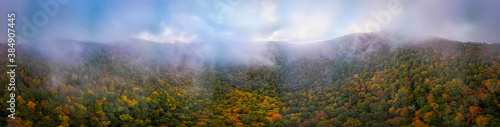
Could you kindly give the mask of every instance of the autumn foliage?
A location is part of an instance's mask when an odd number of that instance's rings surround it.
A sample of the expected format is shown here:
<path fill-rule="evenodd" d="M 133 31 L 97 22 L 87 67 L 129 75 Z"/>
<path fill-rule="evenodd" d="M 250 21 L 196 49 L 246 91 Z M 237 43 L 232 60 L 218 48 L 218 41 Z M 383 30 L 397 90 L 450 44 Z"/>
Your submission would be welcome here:
<path fill-rule="evenodd" d="M 103 44 L 82 44 L 93 48 L 83 51 L 84 57 L 75 58 L 86 62 L 76 65 L 59 65 L 36 55 L 38 53 L 28 52 L 19 56 L 19 77 L 17 103 L 17 119 L 0 118 L 1 126 L 13 125 L 32 126 L 171 126 L 344 126 L 414 126 L 418 127 L 435 126 L 500 126 L 500 44 L 465 43 L 441 39 L 434 39 L 416 44 L 391 44 L 373 35 L 365 38 L 346 39 L 344 45 L 337 45 L 333 42 L 323 42 L 301 51 L 299 56 L 286 49 L 293 46 L 279 43 L 271 43 L 273 65 L 257 65 L 214 63 L 202 64 L 192 68 L 187 61 L 172 64 L 158 61 L 137 59 L 133 54 L 120 50 L 113 50 Z M 7 75 L 2 75 L 0 81 L 5 85 L 8 81 Z M 7 72 L 5 66 L 0 66 L 1 72 Z M 0 101 L 5 102 L 8 96 L 3 96 Z M 0 59 L 2 65 L 6 64 L 5 59 Z M 7 114 L 5 110 L 0 110 L 0 114 Z M 8 107 L 4 102 L 0 107 Z M 354 43 L 357 39 L 363 42 Z"/>

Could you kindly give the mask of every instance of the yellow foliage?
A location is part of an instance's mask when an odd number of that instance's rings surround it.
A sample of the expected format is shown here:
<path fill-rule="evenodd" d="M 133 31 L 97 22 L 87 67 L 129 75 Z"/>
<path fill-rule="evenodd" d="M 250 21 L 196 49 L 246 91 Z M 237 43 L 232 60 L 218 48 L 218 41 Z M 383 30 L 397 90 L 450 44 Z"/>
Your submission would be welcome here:
<path fill-rule="evenodd" d="M 434 110 L 437 110 L 439 107 L 439 105 L 435 103 L 431 103 L 430 106 L 431 104 L 431 108 L 432 106 Z"/>
<path fill-rule="evenodd" d="M 18 104 L 22 105 L 26 103 L 27 102 L 23 99 L 22 98 L 20 95 L 16 97 L 16 99 L 18 102 Z"/>
<path fill-rule="evenodd" d="M 259 122 L 260 123 L 255 123 L 250 126 L 257 127 L 262 127 L 266 126 L 266 124 Z"/>
<path fill-rule="evenodd" d="M 31 101 L 28 101 L 28 105 L 27 103 L 28 108 L 33 109 L 35 108 L 36 104 Z"/>
<path fill-rule="evenodd" d="M 350 118 L 351 119 L 347 119 L 349 120 L 341 125 L 344 127 L 358 127 L 363 125 L 364 124 L 360 121 L 356 119 Z"/>
<path fill-rule="evenodd" d="M 110 124 L 112 122 L 110 121 L 103 121 L 102 120 L 101 125 L 106 126 Z"/>
<path fill-rule="evenodd" d="M 333 111 L 334 109 L 334 107 L 332 106 L 328 106 L 323 109 L 326 111 Z"/>
<path fill-rule="evenodd" d="M 206 126 L 208 124 L 204 122 L 199 122 L 195 124 L 197 125 L 195 126 Z"/>
<path fill-rule="evenodd" d="M 434 112 L 435 111 L 431 111 L 431 112 L 424 113 L 423 121 L 424 119 L 424 121 L 429 123 L 433 121 L 436 115 Z"/>
<path fill-rule="evenodd" d="M 455 114 L 457 114 L 457 116 L 453 119 L 456 121 L 463 121 L 464 120 L 464 116 L 460 113 L 459 112 Z"/>
<path fill-rule="evenodd" d="M 389 113 L 391 114 L 395 114 L 395 110 L 396 111 L 394 107 L 390 107 L 392 108 L 389 108 Z"/>
<path fill-rule="evenodd" d="M 96 112 L 97 115 L 102 117 L 103 116 L 106 114 L 101 110 L 99 110 L 97 111 Z"/>
<path fill-rule="evenodd" d="M 52 120 L 50 116 L 45 116 L 40 119 L 44 120 Z"/>
<path fill-rule="evenodd" d="M 134 99 L 132 100 L 127 100 L 130 106 L 135 106 L 138 102 Z"/>
<path fill-rule="evenodd" d="M 174 104 L 173 107 L 170 108 L 170 110 L 175 110 L 176 108 L 176 106 Z"/>
<path fill-rule="evenodd" d="M 87 94 L 89 94 L 93 95 L 94 93 L 92 90 L 88 89 L 87 90 Z"/>
<path fill-rule="evenodd" d="M 490 118 L 486 117 L 482 115 L 479 115 L 476 119 L 476 123 L 478 126 L 483 127 L 489 124 Z"/>
<path fill-rule="evenodd" d="M 430 126 L 424 123 L 424 122 L 419 119 L 419 117 L 415 117 L 413 120 L 411 125 L 412 125 L 416 127 L 427 127 Z"/>
<path fill-rule="evenodd" d="M 78 103 L 75 103 L 75 106 L 79 109 L 83 110 L 87 110 L 86 107 Z"/>
<path fill-rule="evenodd" d="M 120 98 L 122 98 L 122 101 L 124 101 L 128 100 L 126 96 L 124 95 Z"/>
<path fill-rule="evenodd" d="M 67 101 L 70 102 L 71 102 L 71 100 L 69 96 L 66 96 Z"/>
<path fill-rule="evenodd" d="M 62 124 L 58 126 L 66 127 L 69 126 L 69 123 L 68 123 L 70 119 L 68 116 L 64 115 L 58 115 L 60 120 L 63 121 L 60 123 Z"/>
<path fill-rule="evenodd" d="M 22 126 L 27 127 L 32 127 L 33 126 L 33 122 L 28 120 L 23 120 L 22 122 Z"/>

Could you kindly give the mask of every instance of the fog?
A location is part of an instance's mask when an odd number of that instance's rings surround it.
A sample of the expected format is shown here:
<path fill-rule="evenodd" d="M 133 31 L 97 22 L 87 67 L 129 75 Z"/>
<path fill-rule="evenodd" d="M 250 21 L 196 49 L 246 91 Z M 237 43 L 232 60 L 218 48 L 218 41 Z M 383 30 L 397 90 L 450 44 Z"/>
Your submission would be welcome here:
<path fill-rule="evenodd" d="M 426 1 L 395 0 L 387 1 L 349 1 L 337 0 L 325 1 L 321 0 L 294 2 L 284 0 L 264 1 L 213 0 L 209 1 L 134 1 L 128 0 L 117 2 L 92 0 L 88 1 L 49 1 L 36 2 L 24 1 L 2 1 L 1 15 L 13 12 L 17 15 L 16 25 L 18 45 L 30 47 L 34 53 L 44 59 L 56 64 L 55 68 L 60 65 L 83 66 L 96 55 L 119 57 L 110 62 L 127 62 L 138 67 L 148 70 L 147 62 L 158 62 L 175 67 L 181 66 L 196 69 L 213 67 L 217 64 L 225 64 L 251 66 L 272 66 L 276 64 L 277 49 L 283 44 L 290 60 L 312 57 L 335 59 L 357 55 L 364 57 L 372 51 L 383 48 L 373 44 L 384 42 L 392 48 L 409 43 L 416 44 L 430 38 L 437 37 L 465 42 L 470 41 L 492 43 L 497 43 L 500 37 L 495 34 L 500 32 L 498 24 L 500 17 L 496 10 L 500 6 L 500 2 L 494 1 L 473 2 L 464 0 Z M 373 33 L 381 32 L 374 37 L 356 35 L 356 33 Z M 6 21 L 6 16 L 1 16 L 0 20 Z M 0 29 L 7 29 L 5 25 L 0 25 Z M 4 35 L 0 40 L 7 40 Z M 392 33 L 396 35 L 388 35 L 384 33 Z M 0 34 L 7 34 L 2 30 Z"/>

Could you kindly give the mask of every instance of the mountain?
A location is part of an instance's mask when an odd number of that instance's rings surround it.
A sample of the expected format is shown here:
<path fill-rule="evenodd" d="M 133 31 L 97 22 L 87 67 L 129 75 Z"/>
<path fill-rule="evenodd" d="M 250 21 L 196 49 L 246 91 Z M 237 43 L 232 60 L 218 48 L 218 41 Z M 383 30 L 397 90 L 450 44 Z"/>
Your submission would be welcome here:
<path fill-rule="evenodd" d="M 16 106 L 18 112 L 16 119 L 0 118 L 1 123 L 21 123 L 27 126 L 80 126 L 219 126 L 407 126 L 500 126 L 500 44 L 492 44 L 454 41 L 435 37 L 411 37 L 390 33 L 374 33 L 352 34 L 321 42 L 306 44 L 295 44 L 283 42 L 249 43 L 244 42 L 158 43 L 135 39 L 127 42 L 105 44 L 70 40 L 58 40 L 51 42 L 41 42 L 28 45 L 16 45 L 19 50 L 17 60 L 18 70 Z M 8 84 L 9 80 L 8 75 L 1 75 L 1 83 Z M 1 65 L 0 70 L 6 72 L 8 68 Z M 7 115 L 8 110 L 1 110 L 0 114 Z M 6 59 L 0 59 L 0 63 L 7 64 Z M 1 107 L 8 107 L 7 103 L 2 103 Z M 0 100 L 5 101 L 9 97 L 5 96 Z M 7 49 L 6 45 L 2 45 L 1 49 Z M 6 56 L 4 51 L 0 55 Z"/>

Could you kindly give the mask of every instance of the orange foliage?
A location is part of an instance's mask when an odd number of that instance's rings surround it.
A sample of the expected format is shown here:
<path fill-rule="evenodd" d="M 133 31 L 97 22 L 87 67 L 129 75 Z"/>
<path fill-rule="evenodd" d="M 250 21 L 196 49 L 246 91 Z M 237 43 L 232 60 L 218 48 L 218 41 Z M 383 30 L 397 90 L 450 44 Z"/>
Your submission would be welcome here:
<path fill-rule="evenodd" d="M 412 120 L 412 124 L 410 125 L 417 127 L 428 127 L 430 126 L 426 124 L 422 121 L 421 121 L 419 117 L 416 117 Z"/>

